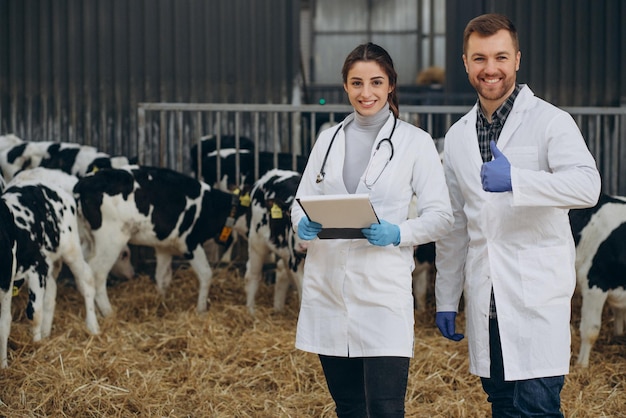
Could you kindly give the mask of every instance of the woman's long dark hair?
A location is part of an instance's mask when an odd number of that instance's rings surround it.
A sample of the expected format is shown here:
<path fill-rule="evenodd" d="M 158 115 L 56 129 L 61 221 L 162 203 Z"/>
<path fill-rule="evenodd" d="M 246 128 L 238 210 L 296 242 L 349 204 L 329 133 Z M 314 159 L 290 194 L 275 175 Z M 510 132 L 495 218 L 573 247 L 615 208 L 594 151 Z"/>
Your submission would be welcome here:
<path fill-rule="evenodd" d="M 393 62 L 386 50 L 378 45 L 369 42 L 358 46 L 347 56 L 342 69 L 342 76 L 344 84 L 346 84 L 349 71 L 355 63 L 363 61 L 374 61 L 384 70 L 388 77 L 392 90 L 388 95 L 387 101 L 391 110 L 397 118 L 399 115 L 399 102 L 396 90 L 397 74 L 394 68 Z"/>

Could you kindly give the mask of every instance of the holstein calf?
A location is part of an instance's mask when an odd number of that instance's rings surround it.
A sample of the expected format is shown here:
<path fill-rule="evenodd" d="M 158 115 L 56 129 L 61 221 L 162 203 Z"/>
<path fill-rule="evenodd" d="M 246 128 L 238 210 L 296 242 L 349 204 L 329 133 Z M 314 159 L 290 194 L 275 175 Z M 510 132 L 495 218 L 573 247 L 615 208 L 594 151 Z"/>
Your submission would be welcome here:
<path fill-rule="evenodd" d="M 281 152 L 276 153 L 265 151 L 255 150 L 254 142 L 246 137 L 241 137 L 237 140 L 233 135 L 221 136 L 218 148 L 216 136 L 211 135 L 202 138 L 201 146 L 202 154 L 201 158 L 203 181 L 220 188 L 231 190 L 238 186 L 244 193 L 249 191 L 255 181 L 255 172 L 261 176 L 268 171 L 276 168 L 286 170 L 294 170 L 294 158 L 292 154 Z M 192 170 L 195 175 L 199 172 L 198 167 L 197 145 L 193 145 L 190 150 Z M 295 170 L 301 173 L 306 163 L 306 156 L 297 155 L 295 159 Z M 220 176 L 218 181 L 218 172 Z"/>
<path fill-rule="evenodd" d="M 83 178 L 86 174 L 95 170 L 106 168 L 119 168 L 131 163 L 128 157 L 120 156 L 110 156 L 109 154 L 99 151 L 95 148 L 90 146 L 85 146 L 75 147 L 67 143 L 60 143 L 56 151 L 50 153 L 47 157 L 42 159 L 41 166 L 46 168 L 57 169 L 72 175 Z"/>
<path fill-rule="evenodd" d="M 17 234 L 14 219 L 11 212 L 3 199 L 0 199 L 0 367 L 5 368 L 8 364 L 8 359 L 7 348 L 10 331 L 12 317 L 11 312 L 11 303 L 13 295 L 13 289 L 14 277 L 17 265 L 16 258 Z"/>
<path fill-rule="evenodd" d="M 76 203 L 73 197 L 52 181 L 46 182 L 26 178 L 22 178 L 18 175 L 9 183 L 1 198 L 12 214 L 16 224 L 16 271 L 13 278 L 14 282 L 24 281 L 28 284 L 29 298 L 27 309 L 27 317 L 32 320 L 33 341 L 37 341 L 50 335 L 54 313 L 56 294 L 56 279 L 64 262 L 73 274 L 78 288 L 85 300 L 87 329 L 93 334 L 100 333 L 95 311 L 94 299 L 95 295 L 94 278 L 92 271 L 84 259 L 80 242 L 76 207 Z"/>
<path fill-rule="evenodd" d="M 60 150 L 60 144 L 48 141 L 34 142 L 23 141 L 15 145 L 7 148 L 0 152 L 0 166 L 2 170 L 4 178 L 9 181 L 18 173 L 24 170 L 30 169 L 41 166 L 42 160 L 53 157 L 56 152 Z M 72 143 L 65 146 L 68 148 L 75 148 L 77 151 L 81 145 Z"/>
<path fill-rule="evenodd" d="M 100 152 L 94 147 L 81 145 L 74 143 L 39 142 L 17 141 L 13 140 L 11 146 L 6 146 L 0 153 L 0 164 L 5 178 L 9 180 L 19 172 L 37 167 L 42 167 L 60 170 L 66 173 L 81 177 L 96 169 L 105 168 L 116 168 L 130 164 L 129 158 L 123 157 L 112 157 L 104 152 Z"/>
<path fill-rule="evenodd" d="M 250 191 L 253 187 L 256 173 L 262 175 L 273 168 L 291 169 L 294 162 L 293 155 L 286 153 L 260 152 L 256 150 L 254 142 L 246 137 L 237 137 L 230 135 L 224 135 L 219 138 L 219 144 L 216 136 L 210 135 L 202 138 L 201 145 L 202 154 L 201 161 L 203 181 L 219 189 L 232 191 L 239 194 L 242 209 L 248 208 L 250 204 Z M 217 240 L 218 244 L 228 244 L 220 247 L 214 245 L 207 248 L 212 260 L 216 262 L 218 258 L 226 262 L 230 260 L 233 247 L 239 238 L 247 238 L 248 231 L 245 217 L 239 217 L 232 227 L 232 235 L 227 243 Z M 198 146 L 194 145 L 190 150 L 191 167 L 193 172 L 197 177 L 198 169 Z M 296 163 L 298 170 L 303 170 L 307 159 L 302 156 L 297 156 Z"/>
<path fill-rule="evenodd" d="M 580 325 L 581 344 L 577 360 L 578 364 L 587 367 L 592 348 L 599 335 L 604 304 L 608 302 L 615 316 L 614 335 L 623 335 L 626 322 L 626 197 L 601 195 L 597 205 L 592 208 L 571 210 L 569 216 L 576 247 L 576 265 L 577 284 L 582 294 L 581 320 Z"/>
<path fill-rule="evenodd" d="M 295 283 L 300 298 L 302 289 L 302 279 L 304 259 L 306 252 L 306 245 L 292 230 L 290 216 L 291 207 L 295 202 L 295 196 L 301 176 L 298 172 L 275 169 L 269 171 L 256 182 L 251 193 L 252 201 L 250 223 L 248 237 L 248 260 L 246 266 L 245 280 L 246 284 L 247 306 L 250 313 L 254 313 L 255 303 L 255 297 L 262 278 L 263 265 L 272 252 L 277 258 L 277 272 L 274 293 L 274 310 L 279 311 L 284 309 L 286 295 L 291 283 Z"/>
<path fill-rule="evenodd" d="M 197 178 L 200 171 L 197 164 L 200 162 L 201 166 L 202 180 L 213 187 L 217 187 L 223 190 L 231 190 L 242 183 L 242 176 L 245 182 L 245 177 L 252 175 L 248 180 L 250 184 L 253 182 L 254 166 L 254 161 L 253 157 L 254 143 L 251 139 L 244 137 L 237 138 L 232 135 L 226 135 L 220 136 L 218 144 L 218 138 L 214 135 L 209 135 L 201 138 L 201 156 L 199 161 L 198 156 L 198 145 L 194 144 L 190 149 L 190 156 L 192 171 Z M 237 154 L 239 152 L 240 176 L 237 178 Z"/>
<path fill-rule="evenodd" d="M 20 181 L 27 181 L 44 184 L 51 184 L 64 190 L 69 196 L 73 196 L 73 189 L 78 181 L 78 177 L 64 172 L 57 169 L 52 169 L 41 167 L 36 167 L 18 173 L 17 177 L 21 179 Z M 131 263 L 129 246 L 125 245 L 122 249 L 111 270 L 110 274 L 118 278 L 127 279 L 132 279 L 135 275 L 134 267 Z M 93 239 L 90 234 L 90 230 L 82 217 L 82 215 L 77 218 L 79 229 L 79 233 L 82 251 L 85 258 L 90 258 L 93 250 Z"/>
<path fill-rule="evenodd" d="M 206 312 L 212 272 L 202 245 L 206 241 L 219 235 L 229 216 L 240 216 L 232 210 L 237 207 L 233 194 L 215 189 L 186 175 L 168 169 L 142 166 L 129 166 L 119 169 L 102 169 L 79 180 L 74 189 L 79 206 L 79 210 L 87 221 L 93 238 L 93 255 L 88 261 L 96 275 L 96 304 L 104 316 L 113 312 L 106 291 L 106 277 L 121 250 L 127 243 L 153 247 L 156 255 L 156 282 L 159 292 L 164 295 L 171 282 L 172 276 L 171 263 L 173 255 L 183 255 L 188 261 L 198 277 L 200 286 L 197 304 L 197 312 Z"/>

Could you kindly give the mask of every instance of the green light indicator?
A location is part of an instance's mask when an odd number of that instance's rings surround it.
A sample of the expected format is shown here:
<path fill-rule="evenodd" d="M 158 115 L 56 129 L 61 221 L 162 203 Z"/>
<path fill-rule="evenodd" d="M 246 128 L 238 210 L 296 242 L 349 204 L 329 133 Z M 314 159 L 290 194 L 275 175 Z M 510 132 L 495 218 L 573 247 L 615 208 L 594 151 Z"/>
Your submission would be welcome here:
<path fill-rule="evenodd" d="M 322 98 L 319 100 L 319 104 L 321 105 L 325 105 L 326 101 L 324 98 Z"/>

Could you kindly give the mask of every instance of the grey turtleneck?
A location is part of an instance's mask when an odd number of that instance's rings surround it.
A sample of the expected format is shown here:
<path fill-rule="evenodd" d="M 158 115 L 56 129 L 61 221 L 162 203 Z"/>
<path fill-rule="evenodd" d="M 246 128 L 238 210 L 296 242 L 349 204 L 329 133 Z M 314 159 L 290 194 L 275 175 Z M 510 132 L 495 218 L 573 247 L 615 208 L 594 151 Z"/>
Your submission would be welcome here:
<path fill-rule="evenodd" d="M 355 118 L 345 126 L 345 157 L 343 171 L 343 177 L 346 188 L 350 194 L 355 193 L 360 178 L 364 172 L 368 164 L 372 147 L 375 140 L 380 130 L 387 120 L 389 116 L 389 104 L 387 103 L 380 111 L 371 116 L 364 116 L 354 111 Z"/>

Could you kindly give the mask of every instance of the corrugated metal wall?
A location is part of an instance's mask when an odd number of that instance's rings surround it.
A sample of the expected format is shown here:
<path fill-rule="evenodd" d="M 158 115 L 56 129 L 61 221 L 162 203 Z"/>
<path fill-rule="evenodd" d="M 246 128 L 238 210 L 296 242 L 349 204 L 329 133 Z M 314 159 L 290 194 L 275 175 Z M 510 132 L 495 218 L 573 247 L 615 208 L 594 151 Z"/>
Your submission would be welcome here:
<path fill-rule="evenodd" d="M 101 150 L 114 154 L 130 154 L 129 144 L 135 143 L 137 132 L 136 109 L 139 102 L 184 102 L 285 103 L 291 101 L 292 87 L 299 68 L 299 2 L 289 0 L 0 0 L 0 134 L 11 132 L 30 140 L 55 140 L 97 145 Z"/>
<path fill-rule="evenodd" d="M 529 84 L 537 95 L 560 106 L 618 106 L 626 103 L 626 15 L 626 2 L 622 0 L 484 0 L 446 0 L 447 50 L 447 91 L 462 92 L 472 91 L 461 62 L 463 29 L 470 19 L 482 13 L 493 12 L 503 13 L 512 19 L 518 30 L 522 55 L 518 81 Z"/>

